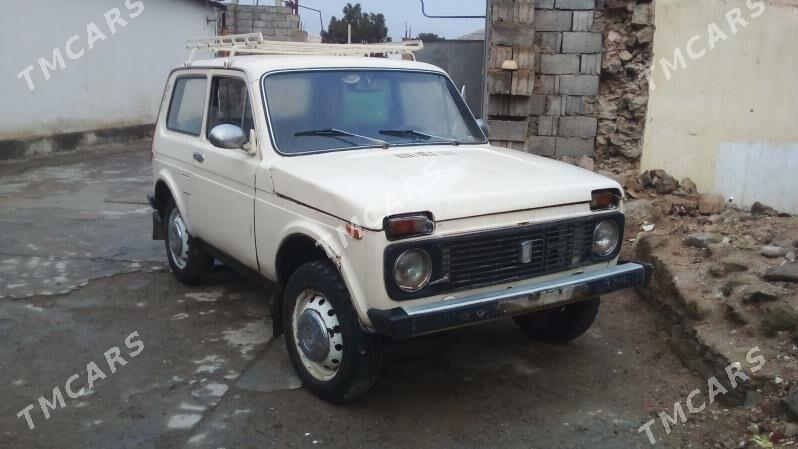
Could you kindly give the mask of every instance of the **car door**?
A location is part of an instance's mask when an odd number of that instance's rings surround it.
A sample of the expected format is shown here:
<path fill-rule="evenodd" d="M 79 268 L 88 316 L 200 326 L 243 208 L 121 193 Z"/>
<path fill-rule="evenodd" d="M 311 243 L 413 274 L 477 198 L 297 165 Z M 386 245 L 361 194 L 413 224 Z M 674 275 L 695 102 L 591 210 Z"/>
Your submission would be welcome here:
<path fill-rule="evenodd" d="M 169 181 L 174 190 L 173 194 L 183 216 L 189 224 L 189 232 L 195 234 L 191 226 L 191 211 L 187 199 L 192 193 L 192 178 L 194 167 L 192 156 L 199 148 L 204 125 L 208 84 L 207 74 L 201 71 L 187 70 L 174 73 L 167 87 L 168 104 L 164 104 L 165 114 L 159 118 L 159 124 L 156 128 L 153 147 L 154 167 L 156 177 L 163 171 L 167 172 Z"/>
<path fill-rule="evenodd" d="M 255 128 L 250 90 L 245 73 L 229 70 L 211 71 L 208 95 L 206 124 L 198 147 L 193 156 L 194 174 L 190 201 L 192 213 L 192 230 L 205 242 L 253 270 L 258 270 L 255 242 L 254 213 L 256 171 L 260 160 L 259 155 L 252 155 L 248 150 L 219 148 L 210 143 L 209 136 L 214 127 L 225 124 L 239 126 L 248 137 Z"/>

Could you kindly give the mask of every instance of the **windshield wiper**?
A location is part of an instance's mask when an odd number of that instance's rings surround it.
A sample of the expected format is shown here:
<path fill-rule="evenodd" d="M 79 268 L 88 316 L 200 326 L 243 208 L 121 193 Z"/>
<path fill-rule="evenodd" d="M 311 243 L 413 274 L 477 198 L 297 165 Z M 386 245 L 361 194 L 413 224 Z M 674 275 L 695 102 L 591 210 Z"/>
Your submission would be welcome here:
<path fill-rule="evenodd" d="M 340 137 L 352 137 L 367 140 L 378 144 L 383 148 L 387 149 L 391 146 L 388 142 L 378 139 L 356 134 L 337 129 L 332 128 L 328 129 L 313 130 L 295 133 L 294 136 L 297 137 L 309 136 L 337 138 L 353 145 L 355 144 L 344 139 Z"/>
<path fill-rule="evenodd" d="M 434 139 L 441 141 L 450 143 L 455 146 L 462 144 L 458 140 L 424 133 L 414 130 L 384 130 L 379 133 L 385 135 L 399 137 L 416 137 L 421 138 L 425 140 Z"/>

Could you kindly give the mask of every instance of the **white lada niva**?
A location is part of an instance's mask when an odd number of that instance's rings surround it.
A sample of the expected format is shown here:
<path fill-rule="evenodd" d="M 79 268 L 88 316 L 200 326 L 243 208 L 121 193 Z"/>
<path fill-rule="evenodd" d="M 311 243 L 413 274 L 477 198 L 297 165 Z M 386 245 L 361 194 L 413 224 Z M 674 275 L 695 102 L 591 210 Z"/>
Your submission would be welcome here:
<path fill-rule="evenodd" d="M 360 46 L 330 46 L 322 44 L 271 44 L 248 35 L 208 41 L 205 46 L 237 54 L 189 63 L 170 73 L 153 142 L 153 238 L 163 239 L 173 273 L 184 283 L 197 284 L 216 259 L 247 276 L 276 285 L 271 307 L 275 330 L 283 332 L 292 364 L 308 389 L 328 401 L 345 402 L 363 395 L 374 384 L 381 363 L 381 345 L 386 339 L 401 340 L 510 317 L 525 335 L 548 342 L 565 343 L 587 332 L 598 312 L 600 296 L 646 283 L 651 269 L 643 264 L 618 262 L 624 226 L 621 188 L 616 182 L 580 168 L 526 153 L 490 146 L 486 123 L 476 120 L 448 75 L 436 66 L 385 57 L 339 56 L 364 51 Z M 371 53 L 387 54 L 413 44 L 376 45 Z M 274 55 L 293 52 L 311 55 Z"/>

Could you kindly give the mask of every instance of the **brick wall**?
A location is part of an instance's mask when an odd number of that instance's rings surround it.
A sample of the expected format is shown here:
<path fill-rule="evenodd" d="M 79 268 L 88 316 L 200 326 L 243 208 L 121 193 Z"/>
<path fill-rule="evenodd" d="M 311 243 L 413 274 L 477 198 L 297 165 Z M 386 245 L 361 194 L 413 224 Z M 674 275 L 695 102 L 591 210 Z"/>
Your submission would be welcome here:
<path fill-rule="evenodd" d="M 300 17 L 293 14 L 293 10 L 289 7 L 282 6 L 254 5 L 234 5 L 224 12 L 223 24 L 226 34 L 262 33 L 265 39 L 277 41 L 297 41 L 302 42 L 306 41 L 307 34 L 300 30 Z"/>
<path fill-rule="evenodd" d="M 573 156 L 592 155 L 595 149 L 597 129 L 596 109 L 603 44 L 602 32 L 604 0 L 535 0 L 534 5 L 534 20 L 522 34 L 527 40 L 534 27 L 532 67 L 534 87 L 528 95 L 500 92 L 488 81 L 489 99 L 488 114 L 492 124 L 494 144 L 548 156 Z M 501 60 L 506 60 L 509 55 L 501 50 L 507 38 L 495 30 L 504 26 L 497 18 L 495 11 L 499 0 L 493 0 L 491 19 L 491 56 L 488 69 L 494 71 L 493 78 L 501 78 Z"/>

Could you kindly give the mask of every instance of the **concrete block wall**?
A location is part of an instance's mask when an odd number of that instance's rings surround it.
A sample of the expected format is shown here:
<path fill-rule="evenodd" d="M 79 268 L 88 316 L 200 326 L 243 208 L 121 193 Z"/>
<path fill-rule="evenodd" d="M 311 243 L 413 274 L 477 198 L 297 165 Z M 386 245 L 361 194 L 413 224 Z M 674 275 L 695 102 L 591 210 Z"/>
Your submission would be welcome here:
<path fill-rule="evenodd" d="M 300 17 L 293 14 L 291 7 L 262 5 L 238 5 L 229 7 L 224 13 L 224 29 L 229 34 L 262 33 L 265 39 L 277 41 L 295 41 L 302 42 L 306 40 L 307 35 L 300 30 Z"/>
<path fill-rule="evenodd" d="M 488 32 L 489 45 L 487 71 L 487 117 L 492 130 L 491 141 L 495 145 L 524 151 L 530 131 L 530 110 L 539 107 L 531 102 L 534 91 L 535 73 L 534 25 L 535 7 L 534 0 L 491 0 L 488 9 L 490 26 Z M 511 61 L 515 68 L 509 71 L 505 65 Z"/>
<path fill-rule="evenodd" d="M 535 45 L 539 55 L 535 80 L 534 102 L 544 106 L 536 111 L 531 120 L 538 122 L 537 132 L 531 127 L 532 134 L 525 149 L 532 153 L 549 156 L 593 156 L 597 131 L 597 119 L 592 107 L 597 101 L 603 44 L 602 33 L 604 0 L 536 0 Z"/>
<path fill-rule="evenodd" d="M 490 0 L 490 55 L 488 65 L 488 115 L 492 129 L 492 144 L 548 156 L 592 156 L 595 150 L 598 124 L 595 110 L 599 88 L 603 46 L 603 18 L 604 0 Z M 502 63 L 513 59 L 518 65 L 518 70 L 502 70 Z M 518 19 L 518 11 L 525 11 L 528 3 L 533 3 L 533 13 Z M 525 137 L 518 131 L 524 127 L 528 130 Z M 505 11 L 516 11 L 514 16 Z"/>

